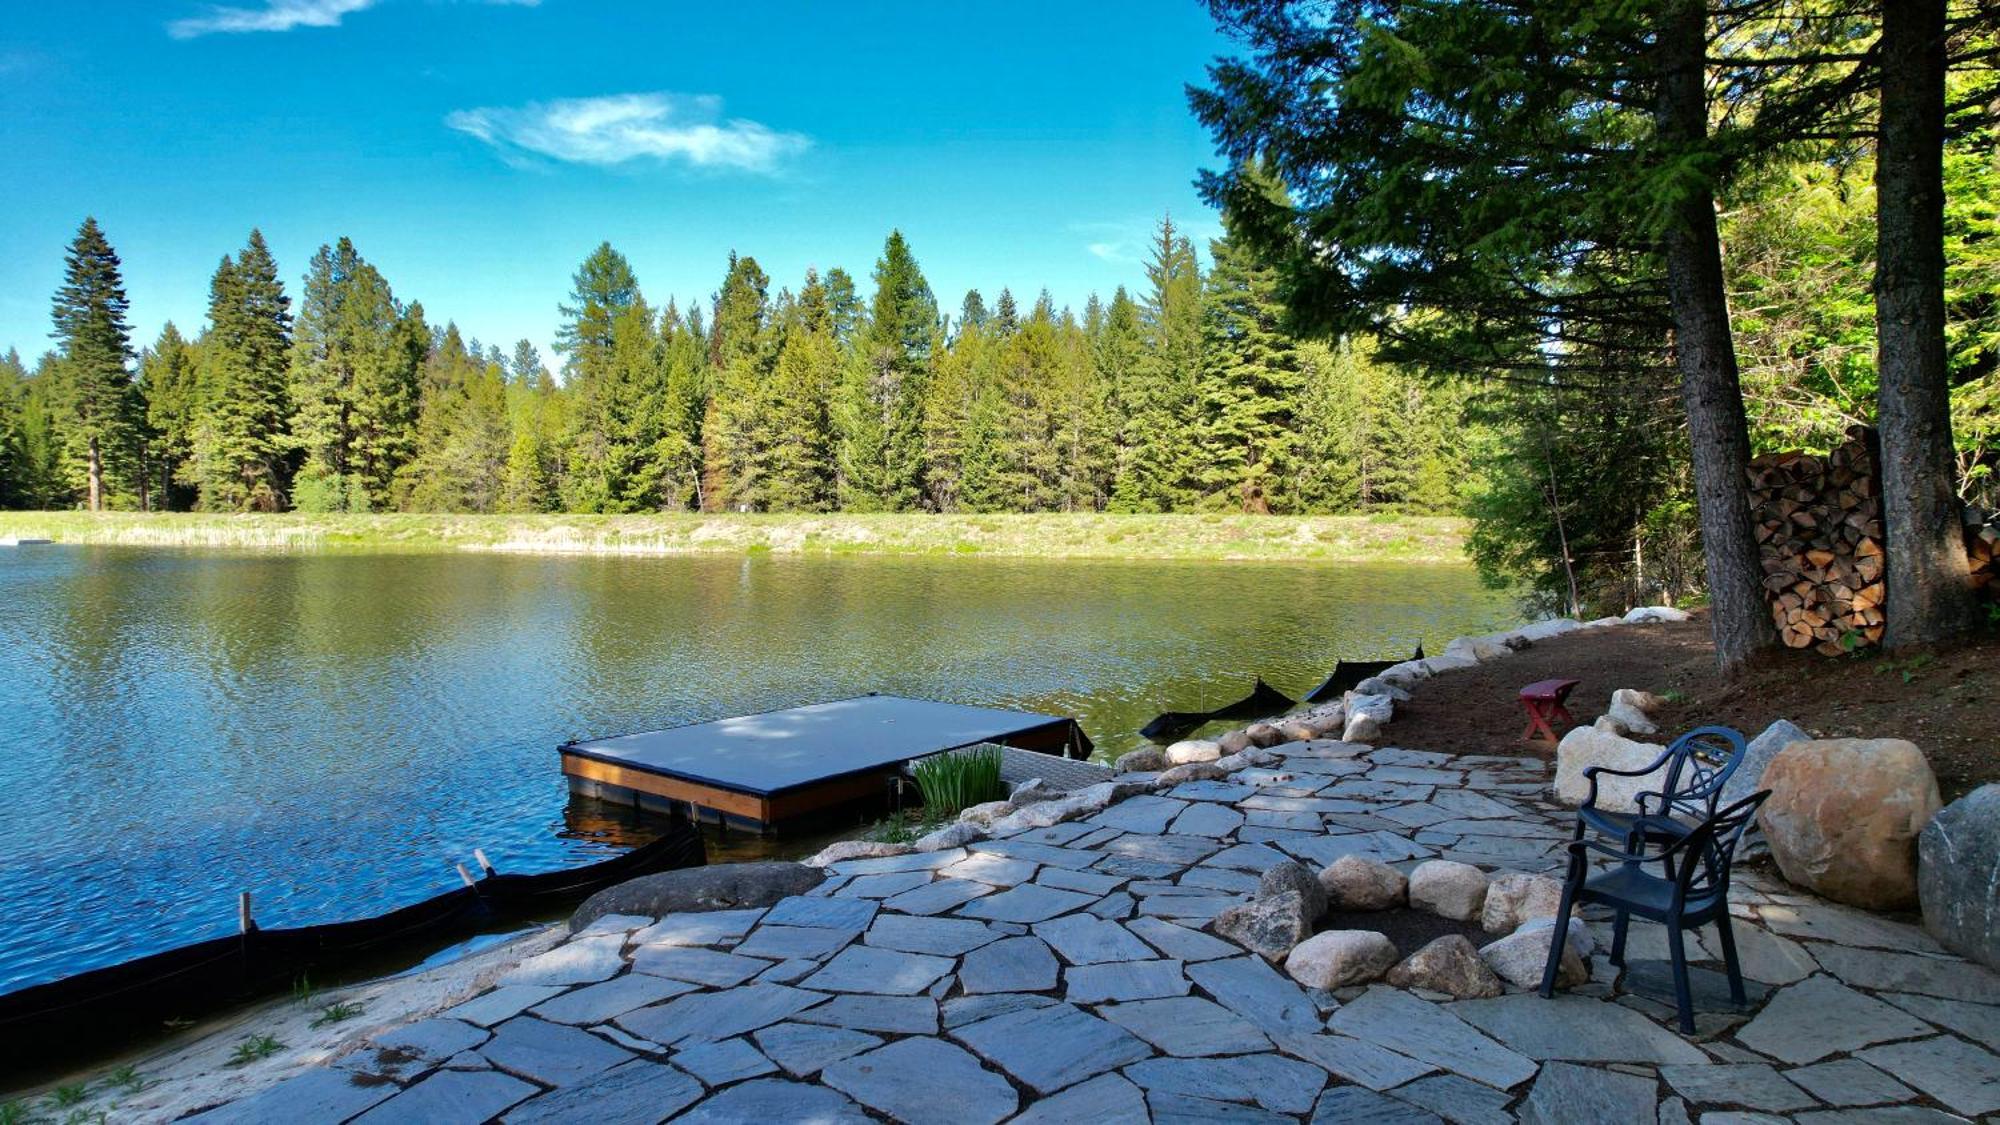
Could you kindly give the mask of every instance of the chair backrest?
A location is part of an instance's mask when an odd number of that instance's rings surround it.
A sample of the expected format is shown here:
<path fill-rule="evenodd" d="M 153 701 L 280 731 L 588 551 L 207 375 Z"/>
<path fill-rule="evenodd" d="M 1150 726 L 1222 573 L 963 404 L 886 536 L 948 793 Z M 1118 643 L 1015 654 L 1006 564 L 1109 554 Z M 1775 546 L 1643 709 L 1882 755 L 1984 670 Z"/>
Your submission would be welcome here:
<path fill-rule="evenodd" d="M 1704 726 L 1682 735 L 1667 748 L 1670 757 L 1661 793 L 1667 805 L 1666 812 L 1679 812 L 1697 819 L 1704 819 L 1710 816 L 1726 782 L 1743 760 L 1746 748 L 1745 736 L 1730 728 L 1719 726 Z"/>
<path fill-rule="evenodd" d="M 1734 854 L 1744 834 L 1754 821 L 1760 805 L 1770 796 L 1770 790 L 1761 790 L 1726 807 L 1704 821 L 1687 837 L 1677 878 L 1679 897 L 1682 902 L 1727 893 Z"/>

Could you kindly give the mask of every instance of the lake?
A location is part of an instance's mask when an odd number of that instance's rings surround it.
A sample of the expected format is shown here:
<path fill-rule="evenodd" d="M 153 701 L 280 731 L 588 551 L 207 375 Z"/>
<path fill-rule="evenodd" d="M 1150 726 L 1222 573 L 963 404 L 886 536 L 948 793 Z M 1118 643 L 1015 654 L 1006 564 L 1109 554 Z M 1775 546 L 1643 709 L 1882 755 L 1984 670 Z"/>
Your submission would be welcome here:
<path fill-rule="evenodd" d="M 1318 684 L 1335 659 L 1393 656 L 1514 621 L 1515 606 L 1460 565 L 1095 562 L 782 556 L 618 558 L 483 554 L 274 554 L 36 546 L 0 552 L 0 856 L 0 992 L 234 930 L 237 892 L 249 890 L 265 927 L 365 916 L 457 886 L 452 867 L 482 847 L 502 870 L 532 871 L 591 861 L 633 841 L 614 811 L 567 795 L 554 747 L 572 737 L 620 733 L 877 691 L 1077 716 L 1106 759 L 1142 743 L 1134 731 L 1161 709 L 1203 709 L 1245 694 L 1255 673 L 1295 696 Z"/>

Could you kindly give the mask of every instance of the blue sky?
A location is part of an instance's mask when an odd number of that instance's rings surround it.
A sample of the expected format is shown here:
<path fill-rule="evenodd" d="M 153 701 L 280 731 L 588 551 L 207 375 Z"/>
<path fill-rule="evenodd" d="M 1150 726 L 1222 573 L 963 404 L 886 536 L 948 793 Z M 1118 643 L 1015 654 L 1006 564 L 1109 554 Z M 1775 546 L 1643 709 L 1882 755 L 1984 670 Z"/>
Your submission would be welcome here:
<path fill-rule="evenodd" d="M 17 345 L 29 362 L 47 346 L 49 298 L 59 278 L 62 249 L 85 213 L 97 215 L 123 258 L 139 343 L 148 343 L 167 319 L 197 328 L 214 263 L 261 226 L 292 290 L 315 246 L 347 234 L 405 298 L 489 343 L 528 337 L 546 349 L 572 269 L 605 238 L 631 258 L 649 300 L 706 298 L 719 285 L 730 249 L 754 255 L 778 283 L 795 286 L 807 266 L 845 266 L 864 282 L 889 228 L 903 229 L 942 302 L 954 309 L 965 289 L 1050 290 L 1060 304 L 1144 282 L 1139 262 L 1150 225 L 1169 210 L 1201 239 L 1220 229 L 1190 183 L 1213 154 L 1181 91 L 1226 46 L 1198 1 L 943 4 L 735 2 L 690 5 L 616 0 L 150 0 L 127 2 L 12 3 L 0 41 L 0 349 Z"/>

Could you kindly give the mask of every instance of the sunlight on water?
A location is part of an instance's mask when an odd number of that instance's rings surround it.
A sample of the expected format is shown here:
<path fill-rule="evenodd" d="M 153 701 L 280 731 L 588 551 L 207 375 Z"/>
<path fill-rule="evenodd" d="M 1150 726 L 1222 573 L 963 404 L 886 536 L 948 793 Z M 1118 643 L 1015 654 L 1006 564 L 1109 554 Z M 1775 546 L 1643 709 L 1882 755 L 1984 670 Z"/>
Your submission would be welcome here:
<path fill-rule="evenodd" d="M 1513 606 L 1458 566 L 1051 562 L 978 560 L 290 555 L 46 546 L 0 552 L 0 779 L 9 800 L 0 832 L 0 991 L 232 930 L 238 890 L 251 890 L 264 926 L 292 925 L 372 914 L 455 886 L 451 867 L 480 847 L 504 870 L 542 870 L 603 857 L 616 828 L 568 801 L 554 746 L 573 737 L 622 733 L 876 691 L 1077 716 L 1106 757 L 1139 744 L 1135 730 L 1160 709 L 1203 709 L 1245 694 L 1255 673 L 1294 696 L 1314 687 L 1336 657 L 1391 656 L 1512 621 Z"/>

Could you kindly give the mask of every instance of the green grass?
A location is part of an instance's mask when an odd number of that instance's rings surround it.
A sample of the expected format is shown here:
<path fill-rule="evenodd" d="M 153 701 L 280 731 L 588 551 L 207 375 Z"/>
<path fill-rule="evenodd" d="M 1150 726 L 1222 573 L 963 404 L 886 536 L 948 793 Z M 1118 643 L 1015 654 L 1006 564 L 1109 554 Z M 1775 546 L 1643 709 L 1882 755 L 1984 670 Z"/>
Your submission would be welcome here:
<path fill-rule="evenodd" d="M 346 1021 L 362 1014 L 364 1009 L 361 1004 L 350 1002 L 337 1002 L 323 1005 L 320 1012 L 311 1022 L 310 1027 L 315 1029 Z"/>
<path fill-rule="evenodd" d="M 1007 797 L 1007 791 L 1001 779 L 1002 750 L 997 745 L 982 745 L 963 750 L 926 757 L 914 763 L 910 770 L 924 799 L 925 811 L 941 817 L 953 815 L 970 806 Z"/>
<path fill-rule="evenodd" d="M 734 554 L 1120 559 L 1383 561 L 1462 563 L 1465 521 L 1454 517 L 1396 515 L 1319 516 L 1044 514 L 1022 515 L 814 514 L 491 515 L 280 515 L 0 512 L 0 537 L 49 538 L 60 543 L 294 551 L 417 552 L 472 550 L 615 555 Z"/>
<path fill-rule="evenodd" d="M 269 1034 L 261 1034 L 249 1037 L 238 1043 L 232 1052 L 226 1065 L 233 1067 L 241 1067 L 270 1056 L 284 1049 L 284 1044 Z"/>

